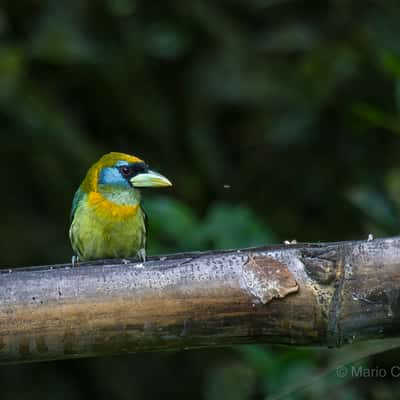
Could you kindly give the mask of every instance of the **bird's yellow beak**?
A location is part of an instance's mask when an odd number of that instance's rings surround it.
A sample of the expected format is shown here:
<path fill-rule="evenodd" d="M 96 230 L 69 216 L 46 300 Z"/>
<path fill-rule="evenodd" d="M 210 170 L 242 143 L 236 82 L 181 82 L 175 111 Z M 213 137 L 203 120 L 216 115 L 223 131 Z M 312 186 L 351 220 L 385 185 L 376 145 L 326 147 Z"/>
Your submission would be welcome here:
<path fill-rule="evenodd" d="M 148 172 L 138 174 L 129 180 L 133 187 L 163 187 L 172 186 L 172 184 L 167 178 L 160 174 L 154 171 L 149 170 Z"/>

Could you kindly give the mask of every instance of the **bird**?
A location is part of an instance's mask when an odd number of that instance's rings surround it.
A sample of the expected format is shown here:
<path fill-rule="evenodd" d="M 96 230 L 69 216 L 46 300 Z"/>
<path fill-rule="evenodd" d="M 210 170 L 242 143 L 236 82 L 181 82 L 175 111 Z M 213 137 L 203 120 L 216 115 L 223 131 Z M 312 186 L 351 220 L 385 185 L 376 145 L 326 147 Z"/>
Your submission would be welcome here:
<path fill-rule="evenodd" d="M 165 176 L 149 169 L 148 165 L 141 159 L 135 156 L 117 152 L 112 152 L 102 156 L 96 163 L 91 166 L 73 198 L 70 216 L 71 223 L 69 233 L 72 248 L 75 254 L 72 259 L 72 264 L 75 265 L 81 261 L 115 258 L 131 258 L 138 257 L 142 260 L 146 260 L 147 226 L 147 216 L 141 205 L 141 195 L 140 188 L 151 187 L 165 187 L 173 185 Z"/>

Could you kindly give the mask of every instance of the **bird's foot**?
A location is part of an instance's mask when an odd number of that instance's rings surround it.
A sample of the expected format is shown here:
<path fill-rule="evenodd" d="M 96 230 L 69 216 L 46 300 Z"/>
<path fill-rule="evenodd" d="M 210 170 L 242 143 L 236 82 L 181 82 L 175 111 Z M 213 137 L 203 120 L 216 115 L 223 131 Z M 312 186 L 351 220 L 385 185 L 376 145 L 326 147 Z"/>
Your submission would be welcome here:
<path fill-rule="evenodd" d="M 137 253 L 138 256 L 141 261 L 145 262 L 146 260 L 146 250 L 144 249 L 140 249 Z"/>
<path fill-rule="evenodd" d="M 79 260 L 80 262 L 79 256 L 75 255 L 73 257 L 72 255 L 72 259 L 71 261 L 72 267 L 79 267 Z"/>

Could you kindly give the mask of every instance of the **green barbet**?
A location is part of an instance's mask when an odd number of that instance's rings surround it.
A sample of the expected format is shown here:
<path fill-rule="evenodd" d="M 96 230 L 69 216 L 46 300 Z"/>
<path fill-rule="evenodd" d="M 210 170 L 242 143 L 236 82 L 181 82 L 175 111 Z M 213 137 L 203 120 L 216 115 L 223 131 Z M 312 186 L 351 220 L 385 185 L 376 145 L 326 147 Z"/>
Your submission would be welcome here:
<path fill-rule="evenodd" d="M 76 255 L 73 259 L 73 263 L 79 260 L 83 261 L 108 258 L 122 258 L 139 256 L 144 261 L 146 254 L 146 215 L 141 206 L 141 194 L 139 188 L 172 186 L 171 182 L 165 177 L 156 172 L 150 170 L 144 161 L 134 156 L 114 152 L 105 155 L 90 168 L 85 178 L 74 196 L 71 213 L 71 224 L 69 232 L 72 247 Z"/>

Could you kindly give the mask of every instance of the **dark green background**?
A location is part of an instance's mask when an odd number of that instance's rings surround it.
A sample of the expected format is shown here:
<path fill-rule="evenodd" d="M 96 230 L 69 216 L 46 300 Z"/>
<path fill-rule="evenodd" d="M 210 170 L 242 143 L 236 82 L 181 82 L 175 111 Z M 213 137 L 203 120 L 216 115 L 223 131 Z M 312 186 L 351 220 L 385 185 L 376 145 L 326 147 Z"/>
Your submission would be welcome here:
<path fill-rule="evenodd" d="M 299 1 L 291 0 L 173 1 L 151 2 L 127 0 L 70 1 L 0 0 L 0 147 L 1 187 L 0 262 L 4 267 L 64 262 L 72 256 L 68 240 L 69 210 L 72 196 L 89 166 L 102 154 L 114 150 L 138 155 L 174 182 L 173 189 L 144 192 L 144 203 L 150 219 L 150 253 L 155 253 L 279 243 L 285 240 L 312 241 L 343 240 L 396 234 L 399 230 L 400 192 L 400 8 L 397 1 Z M 0 368 L 0 399 L 143 399 L 156 398 L 187 399 L 261 399 L 269 393 L 281 393 L 296 384 L 306 383 L 333 364 L 335 351 L 256 346 L 242 346 L 233 348 L 70 361 Z M 400 388 L 399 379 L 336 379 L 334 373 L 312 382 L 304 391 L 294 393 L 291 398 L 393 399 Z M 363 364 L 388 369 L 399 360 L 399 352 L 390 352 Z"/>

